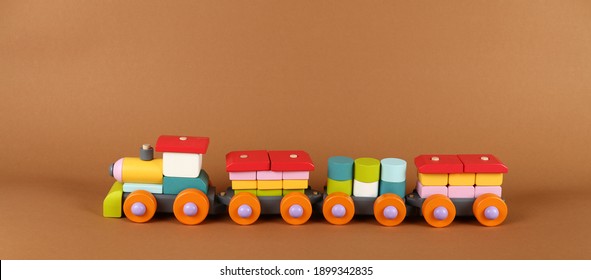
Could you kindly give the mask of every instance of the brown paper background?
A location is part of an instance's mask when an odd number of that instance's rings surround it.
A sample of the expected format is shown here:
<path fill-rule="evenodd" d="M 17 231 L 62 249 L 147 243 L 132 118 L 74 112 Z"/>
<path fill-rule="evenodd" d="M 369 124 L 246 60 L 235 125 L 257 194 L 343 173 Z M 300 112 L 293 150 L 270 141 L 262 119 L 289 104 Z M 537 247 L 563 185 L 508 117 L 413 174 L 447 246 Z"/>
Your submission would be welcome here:
<path fill-rule="evenodd" d="M 586 1 L 550 1 L 538 3 L 519 1 L 263 1 L 184 1 L 176 4 L 159 1 L 1 1 L 0 6 L 0 142 L 2 146 L 0 198 L 0 259 L 251 259 L 587 259 L 591 257 L 590 191 L 589 185 L 591 112 L 591 4 Z M 380 227 L 372 217 L 357 217 L 349 226 L 333 227 L 316 215 L 306 226 L 288 226 L 277 216 L 264 216 L 253 226 L 243 227 L 233 224 L 228 216 L 210 217 L 200 226 L 182 226 L 171 216 L 158 217 L 152 223 L 137 225 L 123 219 L 102 218 L 102 201 L 113 180 L 107 173 L 108 165 L 122 156 L 135 156 L 140 143 L 153 143 L 160 134 L 211 136 L 211 143 L 203 164 L 219 189 L 228 185 L 224 156 L 228 151 L 246 149 L 303 149 L 310 153 L 318 169 L 312 173 L 311 186 L 320 190 L 326 179 L 326 159 L 334 155 L 405 158 L 409 163 L 407 192 L 416 181 L 413 156 L 428 153 L 494 153 L 510 167 L 503 188 L 510 209 L 506 224 L 495 228 L 482 227 L 473 219 L 461 219 L 445 229 L 430 228 L 421 218 L 412 218 L 395 228 Z"/>

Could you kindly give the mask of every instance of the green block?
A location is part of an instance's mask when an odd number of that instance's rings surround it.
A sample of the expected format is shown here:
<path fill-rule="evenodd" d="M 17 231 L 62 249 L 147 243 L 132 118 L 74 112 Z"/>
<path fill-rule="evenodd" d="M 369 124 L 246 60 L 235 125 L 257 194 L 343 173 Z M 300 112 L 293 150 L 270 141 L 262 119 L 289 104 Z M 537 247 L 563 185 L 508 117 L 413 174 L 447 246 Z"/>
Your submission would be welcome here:
<path fill-rule="evenodd" d="M 108 193 L 103 202 L 103 217 L 116 217 L 118 218 L 122 216 L 122 206 L 123 188 L 123 184 L 120 182 L 115 182 L 112 186 Z"/>
<path fill-rule="evenodd" d="M 359 158 L 355 160 L 354 173 L 355 175 L 354 179 L 361 182 L 369 183 L 376 182 L 380 180 L 380 161 L 374 158 Z"/>
<path fill-rule="evenodd" d="M 390 193 L 395 194 L 401 197 L 402 198 L 404 198 L 406 193 L 406 183 L 405 181 L 401 182 L 390 182 L 380 180 L 379 191 L 379 195 Z"/>
<path fill-rule="evenodd" d="M 282 191 L 284 190 L 280 189 L 266 190 L 257 189 L 256 191 L 256 195 L 259 196 L 282 196 Z"/>
<path fill-rule="evenodd" d="M 353 168 L 354 160 L 351 158 L 343 156 L 335 156 L 328 159 L 328 178 L 339 181 L 352 180 L 353 178 Z"/>
<path fill-rule="evenodd" d="M 350 196 L 352 194 L 352 190 L 353 186 L 352 180 L 339 181 L 328 178 L 327 181 L 327 194 L 331 195 L 329 194 L 336 192 L 342 192 Z"/>
<path fill-rule="evenodd" d="M 208 192 L 209 177 L 205 170 L 201 170 L 199 177 L 195 178 L 170 177 L 164 176 L 163 179 L 163 194 L 177 194 L 186 189 L 191 188 L 198 189 L 207 194 Z"/>
<path fill-rule="evenodd" d="M 283 196 L 284 196 L 290 193 L 296 192 L 303 193 L 304 195 L 305 191 L 304 189 L 283 189 L 282 192 Z"/>
<path fill-rule="evenodd" d="M 255 189 L 248 189 L 246 190 L 234 190 L 234 194 L 245 193 L 250 193 L 256 196 L 257 194 L 257 190 Z"/>

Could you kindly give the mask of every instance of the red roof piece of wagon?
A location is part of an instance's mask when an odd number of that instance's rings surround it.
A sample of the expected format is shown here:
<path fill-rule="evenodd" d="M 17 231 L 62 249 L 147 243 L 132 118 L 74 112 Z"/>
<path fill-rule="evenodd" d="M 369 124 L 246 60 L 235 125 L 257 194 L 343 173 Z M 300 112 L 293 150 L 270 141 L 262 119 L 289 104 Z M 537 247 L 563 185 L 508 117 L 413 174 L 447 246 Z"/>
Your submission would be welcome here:
<path fill-rule="evenodd" d="M 157 140 L 155 150 L 158 152 L 174 152 L 183 153 L 206 154 L 209 143 L 209 137 L 182 136 L 162 135 Z"/>
<path fill-rule="evenodd" d="M 458 157 L 462 162 L 464 166 L 464 172 L 469 173 L 507 173 L 508 169 L 505 165 L 492 154 L 464 154 L 462 155 L 458 155 Z"/>
<path fill-rule="evenodd" d="M 252 151 L 234 151 L 226 154 L 226 171 L 229 172 L 258 171 L 270 170 L 270 162 L 268 152 L 265 150 L 256 150 Z"/>
<path fill-rule="evenodd" d="M 423 155 L 417 156 L 414 160 L 416 166 L 419 173 L 429 174 L 452 173 L 463 173 L 464 169 L 463 165 L 457 155 L 439 155 L 431 154 L 429 155 Z"/>
<path fill-rule="evenodd" d="M 269 151 L 269 155 L 271 162 L 271 171 L 314 171 L 314 165 L 311 158 L 307 152 L 299 150 L 289 151 Z"/>

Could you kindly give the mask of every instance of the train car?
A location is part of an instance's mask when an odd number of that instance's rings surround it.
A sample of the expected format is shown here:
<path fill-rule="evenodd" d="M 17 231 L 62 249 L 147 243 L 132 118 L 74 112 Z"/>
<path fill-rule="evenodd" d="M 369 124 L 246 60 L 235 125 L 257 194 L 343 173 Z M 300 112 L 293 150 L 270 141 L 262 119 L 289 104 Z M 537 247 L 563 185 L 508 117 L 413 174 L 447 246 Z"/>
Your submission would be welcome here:
<path fill-rule="evenodd" d="M 139 157 L 125 157 L 118 160 L 110 166 L 110 174 L 116 180 L 103 202 L 103 217 L 120 217 L 124 214 L 127 219 L 133 222 L 142 223 L 149 221 L 157 212 L 172 213 L 181 224 L 194 225 L 201 223 L 209 214 L 225 212 L 226 208 L 217 199 L 215 187 L 211 185 L 207 172 L 202 169 L 202 159 L 207 150 L 209 143 L 209 137 L 198 137 L 162 135 L 157 139 L 155 151 L 162 152 L 162 158 L 154 158 L 154 148 L 148 144 L 141 145 Z"/>
<path fill-rule="evenodd" d="M 355 215 L 373 215 L 379 223 L 385 226 L 396 226 L 404 220 L 408 212 L 415 210 L 410 206 L 406 205 L 404 199 L 406 191 L 406 161 L 396 158 L 387 158 L 380 160 L 373 158 L 362 158 L 354 159 L 343 156 L 336 156 L 328 159 L 328 177 L 323 201 L 320 205 L 323 215 L 328 222 L 335 225 L 343 225 L 349 223 Z"/>
<path fill-rule="evenodd" d="M 234 151 L 226 154 L 226 170 L 231 181 L 231 186 L 226 191 L 219 194 L 219 199 L 223 204 L 228 206 L 228 212 L 232 220 L 239 225 L 249 225 L 255 223 L 261 214 L 280 214 L 285 222 L 292 225 L 300 225 L 306 223 L 312 214 L 313 205 L 321 201 L 322 195 L 318 192 L 311 189 L 308 183 L 310 171 L 314 171 L 314 165 L 309 155 L 304 151 L 275 151 L 255 150 L 253 151 Z"/>
<path fill-rule="evenodd" d="M 406 203 L 418 209 L 428 224 L 434 227 L 444 227 L 450 225 L 456 216 L 474 216 L 483 226 L 497 226 L 504 222 L 508 213 L 508 208 L 502 196 L 502 188 L 503 174 L 508 172 L 508 168 L 498 159 L 494 156 L 489 154 L 466 154 L 462 155 L 420 155 L 414 159 L 418 174 L 417 186 L 413 192 L 406 196 Z"/>

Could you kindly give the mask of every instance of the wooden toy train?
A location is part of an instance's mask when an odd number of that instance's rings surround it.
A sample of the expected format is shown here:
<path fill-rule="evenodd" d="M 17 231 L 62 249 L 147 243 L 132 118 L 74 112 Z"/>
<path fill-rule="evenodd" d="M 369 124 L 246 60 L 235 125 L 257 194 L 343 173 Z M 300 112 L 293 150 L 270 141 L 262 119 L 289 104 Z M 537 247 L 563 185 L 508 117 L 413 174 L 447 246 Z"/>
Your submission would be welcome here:
<path fill-rule="evenodd" d="M 396 158 L 377 159 L 336 156 L 328 159 L 328 177 L 324 192 L 314 191 L 308 184 L 310 172 L 314 170 L 312 159 L 305 151 L 234 151 L 226 154 L 226 169 L 232 184 L 227 190 L 217 193 L 202 165 L 202 158 L 208 149 L 209 138 L 162 135 L 158 138 L 155 150 L 162 153 L 162 159 L 154 159 L 154 149 L 145 143 L 140 149 L 140 157 L 124 157 L 111 165 L 110 173 L 116 180 L 103 202 L 103 217 L 121 217 L 122 213 L 131 221 L 141 223 L 149 221 L 156 212 L 173 213 L 179 222 L 189 225 L 199 224 L 210 214 L 228 213 L 234 222 L 241 225 L 253 224 L 261 214 L 280 214 L 287 224 L 298 225 L 306 223 L 311 216 L 314 209 L 321 211 L 328 222 L 337 225 L 347 224 L 356 215 L 373 215 L 379 223 L 385 226 L 397 226 L 409 215 L 421 215 L 432 227 L 445 227 L 452 223 L 456 216 L 473 216 L 484 226 L 495 226 L 503 223 L 507 215 L 507 205 L 501 197 L 503 174 L 508 172 L 507 167 L 495 157 L 487 154 L 471 155 L 420 155 L 414 159 L 418 174 L 417 186 L 412 193 L 406 195 L 406 161 Z"/>

